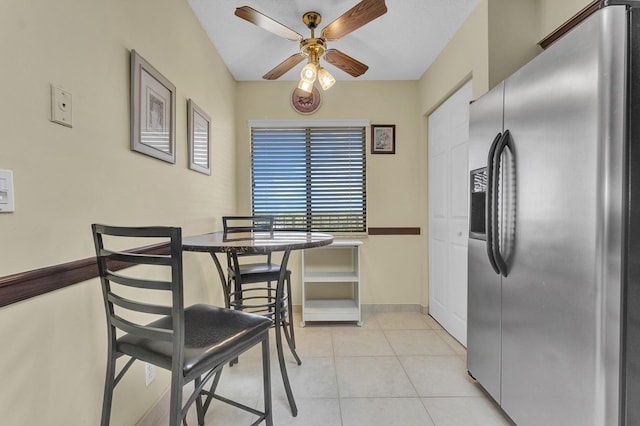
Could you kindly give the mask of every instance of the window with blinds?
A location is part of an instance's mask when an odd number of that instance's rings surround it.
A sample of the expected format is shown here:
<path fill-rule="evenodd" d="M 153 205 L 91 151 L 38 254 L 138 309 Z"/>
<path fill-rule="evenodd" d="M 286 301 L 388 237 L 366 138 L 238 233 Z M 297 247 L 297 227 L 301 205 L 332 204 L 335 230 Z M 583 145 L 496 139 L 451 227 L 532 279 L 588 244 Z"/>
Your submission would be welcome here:
<path fill-rule="evenodd" d="M 364 232 L 366 228 L 366 164 L 365 127 L 253 128 L 251 129 L 252 157 L 252 211 L 254 215 L 273 215 L 276 229 L 287 230 L 337 232 Z"/>

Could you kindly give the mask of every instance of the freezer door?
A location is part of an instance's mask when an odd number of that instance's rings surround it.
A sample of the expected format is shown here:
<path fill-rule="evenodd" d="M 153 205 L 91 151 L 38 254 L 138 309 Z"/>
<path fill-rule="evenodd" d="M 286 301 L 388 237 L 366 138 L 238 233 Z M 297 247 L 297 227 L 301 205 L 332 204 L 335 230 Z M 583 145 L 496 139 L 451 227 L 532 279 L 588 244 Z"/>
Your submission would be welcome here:
<path fill-rule="evenodd" d="M 481 97 L 470 104 L 469 131 L 469 172 L 487 166 L 488 153 L 491 145 L 496 136 L 502 132 L 503 128 L 503 112 L 504 90 L 504 82 L 502 82 Z"/>
<path fill-rule="evenodd" d="M 626 24 L 624 6 L 603 8 L 506 81 L 504 128 L 511 132 L 515 155 L 516 195 L 515 238 L 509 274 L 502 283 L 502 407 L 518 425 L 617 425 L 616 409 L 606 408 L 605 398 L 617 398 L 616 378 L 606 374 L 608 369 L 615 371 L 616 355 L 607 355 L 606 350 L 617 351 L 615 330 L 610 334 L 607 327 L 616 325 L 616 289 L 619 285 L 619 258 L 620 236 L 615 231 L 619 217 L 620 176 L 623 166 L 609 161 L 622 158 L 622 127 L 625 36 Z"/>
<path fill-rule="evenodd" d="M 469 372 L 496 401 L 500 402 L 500 362 L 501 278 L 494 271 L 487 256 L 487 252 L 485 227 L 480 224 L 486 221 L 486 211 L 479 206 L 484 203 L 480 200 L 482 188 L 474 192 L 474 187 L 486 179 L 487 159 L 492 143 L 502 131 L 503 113 L 503 82 L 482 97 L 471 104 L 470 113 L 469 176 L 476 183 L 470 185 L 472 192 L 469 203 L 470 209 L 470 236 L 468 246 L 468 302 L 467 325 L 467 366 Z"/>

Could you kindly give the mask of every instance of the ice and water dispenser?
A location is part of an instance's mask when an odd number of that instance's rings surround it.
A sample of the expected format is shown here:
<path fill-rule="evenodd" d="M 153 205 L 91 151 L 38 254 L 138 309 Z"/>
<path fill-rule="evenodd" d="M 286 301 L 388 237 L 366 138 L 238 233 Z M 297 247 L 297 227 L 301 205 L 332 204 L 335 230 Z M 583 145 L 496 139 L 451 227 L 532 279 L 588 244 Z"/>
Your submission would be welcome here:
<path fill-rule="evenodd" d="M 470 210 L 469 233 L 470 238 L 486 240 L 486 227 L 485 223 L 486 211 L 487 172 L 487 167 L 484 167 L 470 172 Z"/>

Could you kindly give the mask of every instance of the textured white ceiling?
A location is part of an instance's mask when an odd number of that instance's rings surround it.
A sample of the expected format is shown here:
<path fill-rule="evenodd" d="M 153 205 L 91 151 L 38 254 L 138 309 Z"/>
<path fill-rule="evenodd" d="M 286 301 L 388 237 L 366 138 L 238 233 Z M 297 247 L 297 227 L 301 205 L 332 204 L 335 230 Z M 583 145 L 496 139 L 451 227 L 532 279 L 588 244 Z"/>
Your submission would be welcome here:
<path fill-rule="evenodd" d="M 357 80 L 418 80 L 477 5 L 480 0 L 386 0 L 388 12 L 384 15 L 336 41 L 328 42 L 328 48 L 335 48 L 369 66 L 369 70 Z M 302 15 L 310 10 L 322 14 L 322 21 L 316 33 L 352 7 L 357 4 L 357 0 L 187 0 L 235 79 L 239 81 L 258 81 L 266 73 L 292 54 L 298 52 L 298 43 L 286 40 L 233 15 L 236 7 L 249 6 L 307 37 L 311 34 L 302 21 Z M 321 64 L 329 70 L 337 80 L 354 80 L 356 79 L 321 59 Z M 279 80 L 298 80 L 304 61 L 282 76 Z"/>

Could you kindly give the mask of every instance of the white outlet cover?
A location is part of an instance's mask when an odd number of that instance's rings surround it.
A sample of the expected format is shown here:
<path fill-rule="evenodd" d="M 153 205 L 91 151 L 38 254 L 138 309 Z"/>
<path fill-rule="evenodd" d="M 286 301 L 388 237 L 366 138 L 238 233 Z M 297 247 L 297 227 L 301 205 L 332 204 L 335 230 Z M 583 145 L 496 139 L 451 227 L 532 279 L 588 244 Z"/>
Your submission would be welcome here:
<path fill-rule="evenodd" d="M 72 98 L 71 93 L 59 87 L 51 85 L 51 121 L 68 127 L 72 127 Z"/>
<path fill-rule="evenodd" d="M 145 386 L 149 386 L 151 382 L 155 379 L 155 365 L 147 363 L 145 363 Z"/>

